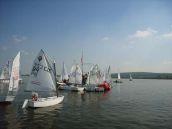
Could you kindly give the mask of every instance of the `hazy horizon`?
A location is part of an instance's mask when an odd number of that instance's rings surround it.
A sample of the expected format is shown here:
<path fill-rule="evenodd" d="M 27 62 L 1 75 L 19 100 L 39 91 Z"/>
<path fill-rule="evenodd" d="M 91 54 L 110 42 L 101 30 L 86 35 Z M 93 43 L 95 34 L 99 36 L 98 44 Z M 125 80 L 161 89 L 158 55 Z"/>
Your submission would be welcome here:
<path fill-rule="evenodd" d="M 89 68 L 91 64 L 99 64 L 103 70 L 110 65 L 111 67 L 112 73 L 123 72 L 145 72 L 168 73 L 172 73 L 172 57 L 171 53 L 172 47 L 172 0 L 146 0 L 142 1 L 134 0 L 123 0 L 119 1 L 115 0 L 107 0 L 109 1 L 102 0 L 84 1 L 76 0 L 72 1 L 66 0 L 62 1 L 50 0 L 52 1 L 31 0 L 27 1 L 17 0 L 13 1 L 7 0 L 0 0 L 0 7 L 0 66 L 4 65 L 9 60 L 15 57 L 18 51 L 21 51 L 21 58 L 22 74 L 26 74 L 30 73 L 31 65 L 32 67 L 33 60 L 40 50 L 43 49 L 48 55 L 56 60 L 58 75 L 61 71 L 63 61 L 66 65 L 69 72 L 74 61 L 80 64 L 81 62 L 82 50 L 84 57 L 84 62 L 89 65 L 85 66 Z"/>

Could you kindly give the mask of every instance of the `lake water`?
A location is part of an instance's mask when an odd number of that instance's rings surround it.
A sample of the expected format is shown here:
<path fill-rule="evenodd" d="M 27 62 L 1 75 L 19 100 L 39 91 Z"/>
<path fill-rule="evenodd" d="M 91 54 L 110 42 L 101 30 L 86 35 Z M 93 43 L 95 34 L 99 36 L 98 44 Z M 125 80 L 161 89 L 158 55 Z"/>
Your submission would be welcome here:
<path fill-rule="evenodd" d="M 123 80 L 123 84 L 113 84 L 113 88 L 109 92 L 103 93 L 85 93 L 83 94 L 75 92 L 59 91 L 59 93 L 65 96 L 63 103 L 55 106 L 44 108 L 22 110 L 22 106 L 24 99 L 30 95 L 28 93 L 24 93 L 23 90 L 26 83 L 22 84 L 18 95 L 16 99 L 12 104 L 4 105 L 0 104 L 0 129 L 106 129 L 168 129 L 172 129 L 172 80 L 154 80 L 138 79 L 131 81 L 127 80 Z M 1 98 L 2 96 L 2 88 L 1 90 Z"/>

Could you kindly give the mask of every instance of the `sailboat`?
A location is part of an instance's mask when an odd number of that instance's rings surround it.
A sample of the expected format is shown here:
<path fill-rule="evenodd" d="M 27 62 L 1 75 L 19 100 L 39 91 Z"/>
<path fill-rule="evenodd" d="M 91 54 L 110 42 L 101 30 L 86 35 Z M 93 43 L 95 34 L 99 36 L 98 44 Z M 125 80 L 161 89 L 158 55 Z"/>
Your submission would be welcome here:
<path fill-rule="evenodd" d="M 103 83 L 103 75 L 98 65 L 96 64 L 97 65 L 93 65 L 90 70 L 88 74 L 87 83 L 85 87 L 85 90 L 88 92 L 96 92 L 94 91 L 103 92 L 104 90 L 104 88 L 102 87 L 98 87 L 99 84 Z"/>
<path fill-rule="evenodd" d="M 105 91 L 106 90 L 110 90 L 111 88 L 111 83 L 110 85 L 111 81 L 111 78 L 110 65 L 107 70 L 104 71 L 103 79 L 103 83 L 99 84 L 98 87 L 103 87 Z"/>
<path fill-rule="evenodd" d="M 74 64 L 71 69 L 69 80 L 69 83 L 71 83 L 70 87 L 72 88 L 69 90 L 74 91 L 83 91 L 84 89 L 85 88 L 80 86 L 82 86 L 82 73 L 81 69 L 78 64 Z"/>
<path fill-rule="evenodd" d="M 118 77 L 116 81 L 114 82 L 118 83 L 122 83 L 121 79 L 120 72 L 118 72 Z"/>
<path fill-rule="evenodd" d="M 11 69 L 9 60 L 7 65 L 4 65 L 6 66 L 2 68 L 0 78 L 0 82 L 5 83 L 9 83 L 10 79 Z"/>
<path fill-rule="evenodd" d="M 31 99 L 25 99 L 22 108 L 29 107 L 35 108 L 51 106 L 58 104 L 62 102 L 64 98 L 64 96 L 58 96 L 58 95 L 56 91 L 56 71 L 55 62 L 48 57 L 49 56 L 45 54 L 43 50 L 41 50 L 35 59 L 33 63 L 33 64 L 27 87 L 26 86 L 26 91 L 28 91 L 32 92 L 32 94 Z M 46 98 L 39 97 L 37 92 L 42 92 L 49 97 L 44 97 Z"/>
<path fill-rule="evenodd" d="M 130 78 L 129 77 L 129 81 L 132 81 L 133 80 L 131 74 L 129 74 Z"/>
<path fill-rule="evenodd" d="M 68 83 L 69 79 L 69 78 L 66 67 L 64 61 L 63 63 L 62 70 L 60 78 L 60 81 L 57 82 L 58 85 L 66 85 Z"/>
<path fill-rule="evenodd" d="M 12 69 L 10 79 L 8 91 L 7 95 L 4 101 L 3 99 L 1 102 L 12 102 L 15 98 L 18 90 L 19 82 L 19 76 L 20 66 L 19 68 L 20 64 L 20 52 L 18 52 L 18 53 L 14 59 L 12 65 Z"/>
<path fill-rule="evenodd" d="M 60 80 L 61 81 L 56 83 L 59 85 L 58 89 L 61 90 L 71 90 L 71 87 L 69 85 L 69 76 L 67 72 L 67 69 L 64 62 L 63 63 L 61 76 Z"/>
<path fill-rule="evenodd" d="M 111 83 L 111 67 L 109 66 L 105 73 L 105 81 L 108 81 L 106 82 Z"/>

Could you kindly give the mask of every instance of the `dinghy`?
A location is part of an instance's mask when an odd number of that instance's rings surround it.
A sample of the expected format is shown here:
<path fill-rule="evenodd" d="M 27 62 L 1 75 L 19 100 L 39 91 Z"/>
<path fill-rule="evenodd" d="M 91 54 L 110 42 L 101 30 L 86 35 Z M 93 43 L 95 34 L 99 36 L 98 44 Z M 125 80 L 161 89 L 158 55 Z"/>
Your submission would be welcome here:
<path fill-rule="evenodd" d="M 120 72 L 118 72 L 118 77 L 116 81 L 115 79 L 115 83 L 122 83 L 121 79 Z"/>
<path fill-rule="evenodd" d="M 56 75 L 55 62 L 48 57 L 44 52 L 45 51 L 41 50 L 34 61 L 33 64 L 27 87 L 26 86 L 26 91 L 28 91 L 32 92 L 31 97 L 30 99 L 25 99 L 22 108 L 30 107 L 35 108 L 51 106 L 58 104 L 62 102 L 64 98 L 64 96 L 58 96 L 57 92 L 56 91 Z M 42 92 L 46 94 L 48 96 L 44 98 L 39 96 L 37 92 Z"/>
<path fill-rule="evenodd" d="M 69 82 L 69 78 L 66 67 L 64 62 L 63 61 L 62 71 L 60 81 L 56 83 L 60 86 L 58 88 L 61 90 L 70 90 Z"/>
<path fill-rule="evenodd" d="M 99 92 L 104 92 L 104 87 L 98 87 L 98 85 L 100 85 L 103 81 L 103 75 L 98 65 L 97 64 L 93 66 L 92 67 L 89 72 L 88 74 L 87 83 L 85 87 L 85 90 L 88 92 L 96 92 L 94 91 Z"/>
<path fill-rule="evenodd" d="M 103 83 L 99 84 L 98 87 L 103 87 L 105 91 L 112 89 L 111 88 L 111 78 L 110 65 L 107 70 L 105 70 L 103 77 Z"/>
<path fill-rule="evenodd" d="M 84 87 L 80 87 L 82 86 L 82 73 L 81 69 L 78 64 L 74 64 L 71 69 L 69 81 L 69 83 L 71 83 L 70 87 L 72 88 L 69 88 L 73 91 L 84 91 Z"/>
<path fill-rule="evenodd" d="M 133 80 L 131 74 L 129 74 L 130 78 L 129 76 L 129 81 L 132 81 Z"/>
<path fill-rule="evenodd" d="M 1 102 L 12 102 L 15 98 L 18 90 L 19 82 L 19 76 L 20 66 L 19 68 L 20 64 L 20 53 L 19 51 L 17 55 L 14 59 L 12 65 L 12 69 L 10 79 L 8 91 L 7 95 L 4 100 L 1 100 Z"/>

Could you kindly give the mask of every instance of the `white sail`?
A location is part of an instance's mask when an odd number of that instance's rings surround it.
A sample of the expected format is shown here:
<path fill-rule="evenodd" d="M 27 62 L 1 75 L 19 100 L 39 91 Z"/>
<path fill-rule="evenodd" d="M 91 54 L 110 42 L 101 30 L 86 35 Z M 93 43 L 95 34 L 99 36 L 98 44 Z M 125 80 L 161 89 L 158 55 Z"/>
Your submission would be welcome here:
<path fill-rule="evenodd" d="M 132 77 L 130 73 L 130 82 L 132 79 Z"/>
<path fill-rule="evenodd" d="M 20 72 L 19 73 L 20 69 L 20 53 L 19 51 L 17 55 L 14 59 L 12 65 L 11 75 L 10 80 L 9 87 L 9 91 L 17 91 L 18 89 L 19 82 Z"/>
<path fill-rule="evenodd" d="M 88 77 L 88 84 L 98 84 L 102 83 L 104 79 L 102 78 L 104 78 L 103 74 L 102 74 L 100 69 L 97 64 L 93 66 L 90 71 Z"/>
<path fill-rule="evenodd" d="M 33 64 L 30 76 L 27 87 L 26 88 L 27 91 L 56 91 L 55 80 L 55 73 L 54 75 L 55 69 L 53 63 L 49 57 L 45 54 L 43 50 L 41 50 L 34 61 Z"/>
<path fill-rule="evenodd" d="M 0 79 L 5 79 L 5 73 L 4 69 L 2 69 L 0 77 Z"/>
<path fill-rule="evenodd" d="M 9 64 L 7 65 L 6 66 L 2 68 L 1 72 L 0 79 L 9 79 L 10 77 L 10 70 L 9 72 L 10 68 L 9 70 Z"/>
<path fill-rule="evenodd" d="M 120 74 L 119 72 L 118 74 L 118 79 L 120 80 L 121 79 Z"/>
<path fill-rule="evenodd" d="M 82 82 L 82 72 L 80 67 L 78 66 L 80 65 L 73 65 L 71 69 L 69 81 L 71 83 L 77 84 L 81 84 Z"/>
<path fill-rule="evenodd" d="M 110 65 L 106 71 L 105 69 L 103 80 L 108 82 L 108 84 L 111 80 L 111 72 Z"/>
<path fill-rule="evenodd" d="M 107 77 L 108 75 L 107 80 L 109 82 L 111 82 L 111 67 L 109 65 L 107 72 Z"/>
<path fill-rule="evenodd" d="M 61 76 L 61 81 L 66 80 L 68 80 L 69 79 L 66 67 L 63 61 L 63 64 Z"/>

